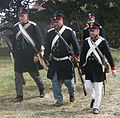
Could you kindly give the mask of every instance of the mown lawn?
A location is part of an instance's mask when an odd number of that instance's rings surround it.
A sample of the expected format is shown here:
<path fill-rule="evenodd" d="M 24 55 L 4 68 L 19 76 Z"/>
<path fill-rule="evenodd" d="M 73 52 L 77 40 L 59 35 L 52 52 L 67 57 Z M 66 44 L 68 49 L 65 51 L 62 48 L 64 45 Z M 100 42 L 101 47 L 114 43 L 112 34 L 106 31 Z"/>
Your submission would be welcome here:
<path fill-rule="evenodd" d="M 96 116 L 92 114 L 92 109 L 89 108 L 90 98 L 89 96 L 84 96 L 82 88 L 80 79 L 76 72 L 77 77 L 76 90 L 76 100 L 74 103 L 70 103 L 69 100 L 69 96 L 67 92 L 67 88 L 63 85 L 64 102 L 63 106 L 57 108 L 52 106 L 55 102 L 54 98 L 53 97 L 51 86 L 51 82 L 50 80 L 46 78 L 46 70 L 44 70 L 40 71 L 42 77 L 44 81 L 46 88 L 46 95 L 44 99 L 40 98 L 39 97 L 39 92 L 34 82 L 28 74 L 29 73 L 25 73 L 24 76 L 27 82 L 27 83 L 24 87 L 24 101 L 20 103 L 14 103 L 10 101 L 15 97 L 16 97 L 14 81 L 14 76 L 13 65 L 9 57 L 7 56 L 1 56 L 0 59 L 0 118 L 95 118 L 102 118 L 102 116 L 106 113 L 104 109 L 106 105 L 106 103 L 109 99 L 114 93 L 116 91 L 120 88 L 120 76 L 119 72 L 120 66 L 119 61 L 120 63 L 120 54 L 119 50 L 117 51 L 113 51 L 113 53 L 118 70 L 118 76 L 114 79 L 111 75 L 111 73 L 107 75 L 108 78 L 106 86 L 106 93 L 105 97 L 103 94 L 102 105 L 101 103 L 100 114 Z M 120 117 L 120 109 L 115 109 L 117 110 L 111 111 L 111 114 L 107 113 L 107 114 L 106 118 L 115 118 Z"/>

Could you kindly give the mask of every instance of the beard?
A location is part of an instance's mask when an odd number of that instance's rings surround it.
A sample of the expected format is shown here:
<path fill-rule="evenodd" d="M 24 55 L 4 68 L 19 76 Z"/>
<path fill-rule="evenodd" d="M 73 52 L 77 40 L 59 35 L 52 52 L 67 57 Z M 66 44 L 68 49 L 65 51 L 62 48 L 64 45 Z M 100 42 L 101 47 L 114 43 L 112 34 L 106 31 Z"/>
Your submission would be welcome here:
<path fill-rule="evenodd" d="M 57 30 L 58 30 L 62 27 L 59 25 L 57 25 L 53 27 Z"/>
<path fill-rule="evenodd" d="M 91 35 L 91 37 L 93 40 L 97 39 L 99 35 Z"/>

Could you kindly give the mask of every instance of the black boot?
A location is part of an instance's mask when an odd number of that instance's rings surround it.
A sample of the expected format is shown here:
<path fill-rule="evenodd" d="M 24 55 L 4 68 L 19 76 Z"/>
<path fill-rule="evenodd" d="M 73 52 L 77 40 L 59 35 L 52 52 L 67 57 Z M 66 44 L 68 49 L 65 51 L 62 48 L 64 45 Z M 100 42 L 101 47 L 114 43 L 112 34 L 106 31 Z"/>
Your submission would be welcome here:
<path fill-rule="evenodd" d="M 41 90 L 43 91 L 40 91 L 40 98 L 44 98 L 45 94 L 45 90 Z"/>
<path fill-rule="evenodd" d="M 58 102 L 58 101 L 52 106 L 59 107 L 63 105 L 63 102 Z"/>
<path fill-rule="evenodd" d="M 12 100 L 12 102 L 16 103 L 17 102 L 22 102 L 23 98 L 23 96 L 19 96 L 19 94 L 17 97 Z"/>
<path fill-rule="evenodd" d="M 93 108 L 93 105 L 95 101 L 95 99 L 92 99 L 90 104 L 90 108 Z"/>
<path fill-rule="evenodd" d="M 70 102 L 74 102 L 75 100 L 75 96 L 70 96 Z"/>
<path fill-rule="evenodd" d="M 93 109 L 93 114 L 98 114 L 99 112 L 100 111 L 96 108 Z"/>

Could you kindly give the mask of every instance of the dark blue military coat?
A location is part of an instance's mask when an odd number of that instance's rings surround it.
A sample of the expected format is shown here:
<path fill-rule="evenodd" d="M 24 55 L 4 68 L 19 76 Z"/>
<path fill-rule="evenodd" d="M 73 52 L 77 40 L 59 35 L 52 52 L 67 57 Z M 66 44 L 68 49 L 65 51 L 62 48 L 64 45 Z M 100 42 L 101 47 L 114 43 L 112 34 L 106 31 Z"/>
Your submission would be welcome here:
<path fill-rule="evenodd" d="M 86 80 L 91 80 L 93 82 L 100 82 L 104 80 L 105 78 L 105 73 L 104 73 L 101 65 L 95 55 L 92 53 L 91 54 L 88 58 L 87 61 L 87 63 L 86 62 L 86 56 L 88 51 L 90 47 L 88 43 L 88 39 L 90 38 L 87 38 L 87 39 L 83 41 L 83 45 L 81 50 L 80 61 L 80 65 L 82 68 L 85 63 L 86 63 L 86 65 L 84 67 L 84 73 L 86 77 Z M 102 53 L 107 59 L 111 67 L 115 67 L 114 61 L 109 47 L 108 42 L 104 39 L 98 46 L 98 47 Z"/>
<path fill-rule="evenodd" d="M 71 54 L 70 50 L 68 48 L 65 44 L 63 40 L 59 37 L 55 44 L 55 46 L 54 44 L 52 51 L 51 48 L 52 42 L 57 33 L 56 33 L 54 29 L 49 30 L 46 36 L 45 45 L 45 52 L 44 57 L 49 60 L 49 57 L 50 53 L 55 57 L 60 58 L 67 57 L 65 56 L 70 56 Z M 72 79 L 74 75 L 73 70 L 73 68 L 71 60 L 67 59 L 68 60 L 57 61 L 53 59 L 49 61 L 50 65 L 49 66 L 47 77 L 51 79 L 53 78 L 54 74 L 55 70 L 56 71 L 59 79 Z M 68 45 L 72 45 L 74 53 L 74 55 L 79 55 L 79 47 L 78 40 L 76 38 L 75 34 L 71 28 L 64 26 L 62 27 L 66 27 L 63 33 L 62 32 L 62 36 L 64 39 L 68 44 Z"/>
<path fill-rule="evenodd" d="M 14 38 L 12 44 L 13 44 L 13 48 L 14 62 L 15 62 L 14 67 L 15 71 L 20 72 L 18 73 L 26 72 L 30 72 L 37 71 L 38 69 L 38 65 L 34 63 L 33 58 L 34 58 L 34 54 L 36 54 L 36 53 L 32 46 L 30 42 L 26 39 L 25 38 L 21 33 L 18 37 L 17 39 L 16 36 L 16 35 L 18 32 L 20 30 L 18 24 L 20 23 L 18 23 L 14 25 L 13 30 Z M 40 30 L 36 24 L 36 23 L 29 21 L 30 25 L 26 30 L 27 32 L 31 37 L 34 41 L 35 45 L 36 43 L 36 47 L 40 52 L 41 46 L 41 34 Z M 28 22 L 24 24 L 22 24 L 23 26 L 27 24 Z M 40 68 L 42 68 L 41 66 Z"/>

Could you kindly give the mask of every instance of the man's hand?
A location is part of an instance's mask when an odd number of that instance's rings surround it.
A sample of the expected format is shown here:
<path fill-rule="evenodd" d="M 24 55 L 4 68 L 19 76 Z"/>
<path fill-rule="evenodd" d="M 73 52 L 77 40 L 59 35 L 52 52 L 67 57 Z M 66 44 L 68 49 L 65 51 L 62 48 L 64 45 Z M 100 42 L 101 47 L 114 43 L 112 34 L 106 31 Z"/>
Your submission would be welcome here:
<path fill-rule="evenodd" d="M 117 71 L 116 70 L 112 70 L 112 74 L 114 78 L 115 77 L 117 76 Z"/>
<path fill-rule="evenodd" d="M 34 59 L 33 59 L 35 63 L 39 61 L 39 59 L 37 54 L 35 54 L 34 57 Z"/>
<path fill-rule="evenodd" d="M 77 61 L 77 64 L 80 60 L 80 57 L 78 55 L 74 55 L 76 63 Z"/>
<path fill-rule="evenodd" d="M 46 58 L 45 60 L 45 63 L 47 67 L 49 66 L 49 62 Z"/>

